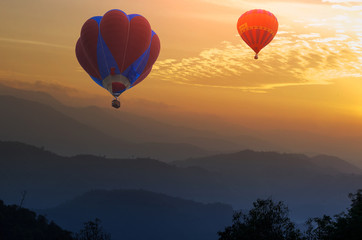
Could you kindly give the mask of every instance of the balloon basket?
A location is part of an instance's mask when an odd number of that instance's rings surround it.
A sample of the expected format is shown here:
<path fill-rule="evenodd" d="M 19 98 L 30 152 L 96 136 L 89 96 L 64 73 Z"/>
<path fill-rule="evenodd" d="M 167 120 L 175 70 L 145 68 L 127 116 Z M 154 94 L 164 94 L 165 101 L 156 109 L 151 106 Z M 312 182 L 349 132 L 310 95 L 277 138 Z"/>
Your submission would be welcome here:
<path fill-rule="evenodd" d="M 113 100 L 112 101 L 112 107 L 117 109 L 120 108 L 121 103 L 120 105 L 120 101 L 117 100 L 119 99 L 115 99 Z"/>

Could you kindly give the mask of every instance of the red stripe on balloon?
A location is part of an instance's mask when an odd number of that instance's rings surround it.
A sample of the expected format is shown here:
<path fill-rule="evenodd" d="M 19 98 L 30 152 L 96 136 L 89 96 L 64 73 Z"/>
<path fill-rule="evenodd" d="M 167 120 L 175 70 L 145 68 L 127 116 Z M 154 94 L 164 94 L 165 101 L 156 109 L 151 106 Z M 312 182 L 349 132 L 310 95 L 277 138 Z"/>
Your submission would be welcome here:
<path fill-rule="evenodd" d="M 269 43 L 270 43 L 273 38 L 273 35 L 272 34 L 268 32 L 267 35 L 267 36 L 263 43 L 261 44 L 264 46 L 265 46 Z"/>
<path fill-rule="evenodd" d="M 76 54 L 79 61 L 80 58 L 82 62 L 81 64 L 88 74 L 99 79 L 101 78 L 100 75 L 97 62 L 97 47 L 98 35 L 99 31 L 98 24 L 95 20 L 89 18 L 84 24 L 81 30 L 81 35 L 77 44 L 76 49 Z"/>
<path fill-rule="evenodd" d="M 151 43 L 149 56 L 148 61 L 145 68 L 146 69 L 150 68 L 154 64 L 157 59 L 159 55 L 160 49 L 160 42 L 159 38 L 156 34 L 152 37 L 152 41 Z"/>
<path fill-rule="evenodd" d="M 261 37 L 260 44 L 262 46 L 266 46 L 262 44 L 265 42 L 266 38 L 267 37 L 269 33 L 266 31 L 265 30 L 261 30 L 262 34 L 262 39 Z"/>
<path fill-rule="evenodd" d="M 255 51 L 257 51 L 256 46 L 256 40 L 254 36 L 254 30 L 249 30 L 248 32 L 250 36 L 251 40 L 251 45 L 252 43 L 251 48 Z"/>
<path fill-rule="evenodd" d="M 128 38 L 130 26 L 128 16 L 121 11 L 115 10 L 111 10 L 104 15 L 100 23 L 100 30 L 102 37 L 113 56 L 121 72 L 125 71 L 124 70 L 123 66 L 124 64 L 124 60 L 127 48 Z"/>
<path fill-rule="evenodd" d="M 254 33 L 253 35 L 254 30 L 250 30 L 248 31 L 247 32 L 247 33 L 249 37 L 250 41 L 252 45 L 253 46 L 254 46 L 256 42 L 255 43 Z"/>
<path fill-rule="evenodd" d="M 147 64 L 146 65 L 144 70 L 140 76 L 134 83 L 132 86 L 134 86 L 138 84 L 140 82 L 147 77 L 147 76 L 151 71 L 153 65 L 157 59 L 160 51 L 160 41 L 157 35 L 153 35 L 151 44 L 150 48 L 150 52 Z"/>
<path fill-rule="evenodd" d="M 147 50 L 150 45 L 152 33 L 151 27 L 148 21 L 144 17 L 140 16 L 134 16 L 130 22 L 130 29 L 128 39 L 128 43 L 125 57 L 123 67 L 124 71 L 126 69 L 135 61 Z"/>
<path fill-rule="evenodd" d="M 245 31 L 242 35 L 242 39 L 247 43 L 247 45 L 251 47 L 251 42 L 248 37 Z"/>
<path fill-rule="evenodd" d="M 92 75 L 92 70 L 90 67 L 89 69 L 87 57 L 85 56 L 82 44 L 80 39 L 79 38 L 76 44 L 76 56 L 78 61 L 83 68 L 88 74 L 93 76 L 94 77 L 95 77 L 93 73 Z"/>
<path fill-rule="evenodd" d="M 258 29 L 255 31 L 256 35 L 256 43 L 259 44 L 260 44 L 260 29 Z"/>

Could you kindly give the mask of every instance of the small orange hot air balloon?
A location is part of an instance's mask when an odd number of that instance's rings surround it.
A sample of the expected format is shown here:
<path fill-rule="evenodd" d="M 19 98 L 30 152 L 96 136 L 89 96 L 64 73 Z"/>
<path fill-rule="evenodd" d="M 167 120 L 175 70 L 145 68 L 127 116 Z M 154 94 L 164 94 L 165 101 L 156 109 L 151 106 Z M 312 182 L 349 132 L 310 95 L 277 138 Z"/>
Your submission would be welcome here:
<path fill-rule="evenodd" d="M 246 12 L 239 17 L 237 24 L 237 28 L 240 35 L 243 40 L 253 49 L 256 54 L 254 58 L 258 60 L 258 54 L 260 50 L 270 43 L 276 34 L 278 29 L 278 22 L 275 16 L 271 13 L 265 10 L 259 9 L 255 9 Z"/>

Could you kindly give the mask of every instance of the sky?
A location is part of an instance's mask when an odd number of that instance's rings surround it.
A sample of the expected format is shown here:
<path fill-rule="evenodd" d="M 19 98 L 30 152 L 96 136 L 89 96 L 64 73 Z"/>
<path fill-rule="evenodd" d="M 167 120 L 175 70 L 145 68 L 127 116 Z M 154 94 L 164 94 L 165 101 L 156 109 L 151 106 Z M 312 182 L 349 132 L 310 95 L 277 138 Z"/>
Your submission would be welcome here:
<path fill-rule="evenodd" d="M 121 95 L 121 100 L 129 104 L 152 102 L 162 106 L 157 110 L 166 116 L 171 109 L 187 113 L 184 117 L 185 122 L 191 113 L 218 118 L 253 129 L 268 130 L 282 129 L 291 131 L 308 132 L 339 138 L 361 139 L 362 130 L 362 0 L 281 0 L 277 1 L 263 0 L 246 1 L 238 0 L 181 0 L 177 1 L 161 0 L 101 0 L 61 0 L 1 0 L 0 8 L 0 83 L 22 88 L 38 89 L 51 93 L 91 98 L 95 101 L 90 104 L 106 104 L 104 99 L 111 100 L 109 93 L 94 83 L 80 66 L 75 56 L 75 44 L 79 36 L 82 25 L 90 17 L 103 14 L 111 9 L 120 9 L 128 14 L 137 13 L 146 17 L 161 40 L 161 52 L 148 79 Z M 235 24 L 242 13 L 257 8 L 268 10 L 276 16 L 279 23 L 278 33 L 271 43 L 260 52 L 258 60 L 254 60 L 253 51 L 240 39 Z"/>

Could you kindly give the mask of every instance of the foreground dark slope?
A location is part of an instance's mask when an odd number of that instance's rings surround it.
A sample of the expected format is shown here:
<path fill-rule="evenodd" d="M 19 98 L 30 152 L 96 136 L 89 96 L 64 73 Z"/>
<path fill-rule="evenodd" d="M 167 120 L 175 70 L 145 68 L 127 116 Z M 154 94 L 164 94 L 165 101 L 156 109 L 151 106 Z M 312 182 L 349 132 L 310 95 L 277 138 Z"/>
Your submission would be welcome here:
<path fill-rule="evenodd" d="M 116 190 L 110 191 L 96 190 L 87 193 L 54 208 L 38 211 L 55 221 L 64 228 L 75 232 L 82 228 L 82 223 L 97 218 L 101 219 L 104 227 L 105 231 L 111 233 L 113 239 L 122 239 L 137 240 L 141 239 L 158 240 L 210 240 L 217 239 L 217 231 L 221 230 L 231 222 L 233 210 L 230 206 L 223 204 L 204 204 L 200 203 L 142 190 Z"/>
<path fill-rule="evenodd" d="M 39 240 L 46 240 L 50 239 L 59 240 L 74 240 L 72 237 L 70 232 L 62 229 L 56 224 L 52 221 L 48 221 L 44 216 L 40 215 L 37 216 L 35 212 L 29 210 L 15 205 L 5 205 L 1 199 L 0 202 L 0 240 L 30 240 L 34 239 Z"/>
<path fill-rule="evenodd" d="M 68 199 L 92 189 L 144 189 L 169 195 L 204 202 L 221 202 L 232 204 L 234 208 L 246 208 L 258 198 L 263 198 L 271 196 L 276 200 L 281 200 L 291 207 L 293 217 L 302 220 L 306 217 L 319 216 L 323 214 L 333 215 L 342 211 L 348 206 L 348 193 L 354 192 L 362 186 L 362 175 L 342 172 L 320 166 L 304 155 L 255 152 L 251 151 L 245 151 L 227 155 L 221 155 L 200 159 L 188 160 L 189 165 L 194 167 L 179 167 L 150 159 L 115 159 L 86 155 L 71 157 L 62 157 L 41 149 L 18 143 L 0 142 L 0 196 L 8 203 L 19 203 L 21 191 L 27 190 L 28 194 L 25 203 L 25 207 L 40 208 L 54 206 Z M 204 164 L 190 164 L 201 160 Z"/>
<path fill-rule="evenodd" d="M 39 146 L 43 146 L 51 150 L 61 154 L 72 155 L 82 153 L 122 157 L 128 157 L 132 156 L 141 157 L 151 157 L 161 159 L 180 159 L 191 156 L 199 156 L 206 155 L 208 152 L 190 144 L 182 143 L 163 143 L 156 139 L 152 142 L 143 141 L 145 142 L 132 143 L 128 141 L 121 135 L 109 135 L 69 116 L 47 105 L 10 96 L 0 96 L 0 111 L 4 113 L 0 119 L 0 140 L 20 141 Z M 107 125 L 109 119 L 105 117 L 103 125 Z M 97 114 L 99 122 L 101 114 Z"/>

